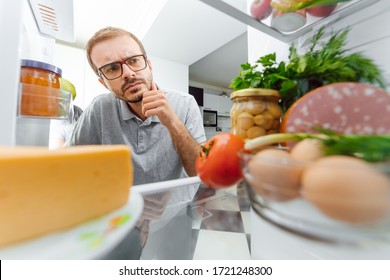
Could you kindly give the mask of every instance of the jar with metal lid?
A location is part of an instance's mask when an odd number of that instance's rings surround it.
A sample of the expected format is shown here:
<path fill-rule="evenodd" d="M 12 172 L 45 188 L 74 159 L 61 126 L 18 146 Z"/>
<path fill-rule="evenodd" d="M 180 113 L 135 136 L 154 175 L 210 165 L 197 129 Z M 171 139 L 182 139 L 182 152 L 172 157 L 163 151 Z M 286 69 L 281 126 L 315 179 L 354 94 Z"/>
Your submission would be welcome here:
<path fill-rule="evenodd" d="M 292 32 L 297 30 L 302 27 L 306 24 L 306 11 L 307 10 L 303 9 L 302 10 L 298 10 L 293 12 L 283 12 L 276 10 L 273 11 L 271 22 L 271 27 L 272 27 L 282 32 Z"/>
<path fill-rule="evenodd" d="M 235 91 L 231 94 L 231 97 L 233 104 L 230 114 L 231 118 L 231 133 L 235 134 L 243 139 L 250 139 L 269 134 L 278 133 L 280 128 L 281 109 L 278 103 L 280 96 L 279 92 L 271 89 L 252 88 Z"/>
<path fill-rule="evenodd" d="M 60 95 L 60 78 L 62 74 L 62 70 L 54 65 L 34 60 L 21 60 L 20 82 L 22 83 L 22 87 L 20 107 L 20 114 L 26 116 L 32 116 L 55 117 L 58 115 Z"/>

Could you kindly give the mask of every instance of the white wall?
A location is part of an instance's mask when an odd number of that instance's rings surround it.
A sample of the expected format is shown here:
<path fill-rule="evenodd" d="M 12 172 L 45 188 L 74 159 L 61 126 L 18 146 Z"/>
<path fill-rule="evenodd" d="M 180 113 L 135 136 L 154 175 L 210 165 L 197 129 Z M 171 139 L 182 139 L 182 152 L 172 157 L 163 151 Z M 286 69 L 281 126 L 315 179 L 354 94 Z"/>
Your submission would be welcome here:
<path fill-rule="evenodd" d="M 278 62 L 283 61 L 288 61 L 288 52 L 289 44 L 284 43 L 268 35 L 263 33 L 258 30 L 248 26 L 248 32 L 247 30 L 248 37 L 248 61 L 253 64 L 260 57 L 272 53 L 276 53 L 276 58 Z"/>
<path fill-rule="evenodd" d="M 77 95 L 74 101 L 76 105 L 84 109 L 84 100 L 85 84 L 85 80 L 86 62 L 85 53 L 83 49 L 67 46 L 60 44 L 56 44 L 55 48 L 54 57 L 54 65 L 58 66 L 63 70 L 62 77 L 72 82 L 75 86 Z"/>
<path fill-rule="evenodd" d="M 75 85 L 77 93 L 75 104 L 83 109 L 91 102 L 94 97 L 100 94 L 109 92 L 104 86 L 99 83 L 98 78 L 92 70 L 87 61 L 84 49 L 72 47 L 67 45 L 57 44 L 54 55 L 54 64 L 63 70 L 63 77 L 69 80 Z M 188 92 L 188 65 L 180 64 L 156 57 L 149 57 L 152 63 L 155 82 L 162 88 L 167 88 L 176 89 L 181 91 Z"/>
<path fill-rule="evenodd" d="M 63 70 L 62 76 L 70 81 L 75 85 L 77 94 L 76 98 L 74 101 L 75 104 L 83 109 L 89 104 L 96 95 L 109 92 L 98 82 L 98 78 L 90 67 L 87 61 L 84 49 L 72 47 L 61 44 L 56 44 L 54 59 L 54 64 Z"/>
<path fill-rule="evenodd" d="M 276 53 L 276 58 L 278 62 L 283 61 L 287 61 L 288 57 L 288 52 L 289 44 L 284 43 L 254 28 L 247 26 L 248 53 L 248 62 L 254 64 L 259 57 L 272 53 Z M 247 0 L 247 13 L 250 14 L 250 8 L 253 0 Z M 262 22 L 269 26 L 270 24 L 271 15 L 265 20 Z"/>
<path fill-rule="evenodd" d="M 181 64 L 152 56 L 148 56 L 152 64 L 153 70 L 154 79 L 157 84 L 162 88 L 174 89 L 188 93 L 189 81 L 189 75 L 188 73 L 189 69 L 188 65 Z"/>
<path fill-rule="evenodd" d="M 343 20 L 336 24 L 336 27 L 340 27 L 353 26 L 349 34 L 347 47 L 353 52 L 360 52 L 371 59 L 380 67 L 387 82 L 387 89 L 390 89 L 390 53 L 388 49 L 390 45 L 390 5 L 389 1 L 382 1 L 375 6 L 372 6 L 349 18 Z"/>

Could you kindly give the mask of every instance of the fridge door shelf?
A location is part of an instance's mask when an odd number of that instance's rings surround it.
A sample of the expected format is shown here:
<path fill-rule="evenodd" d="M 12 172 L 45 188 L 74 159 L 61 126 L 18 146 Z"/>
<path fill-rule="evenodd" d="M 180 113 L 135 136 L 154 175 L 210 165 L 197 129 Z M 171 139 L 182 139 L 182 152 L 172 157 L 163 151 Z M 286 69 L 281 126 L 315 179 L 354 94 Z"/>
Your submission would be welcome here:
<path fill-rule="evenodd" d="M 20 83 L 19 90 L 17 116 L 19 118 L 31 118 L 56 119 L 71 120 L 73 115 L 72 96 L 70 92 L 63 90 L 30 84 Z"/>

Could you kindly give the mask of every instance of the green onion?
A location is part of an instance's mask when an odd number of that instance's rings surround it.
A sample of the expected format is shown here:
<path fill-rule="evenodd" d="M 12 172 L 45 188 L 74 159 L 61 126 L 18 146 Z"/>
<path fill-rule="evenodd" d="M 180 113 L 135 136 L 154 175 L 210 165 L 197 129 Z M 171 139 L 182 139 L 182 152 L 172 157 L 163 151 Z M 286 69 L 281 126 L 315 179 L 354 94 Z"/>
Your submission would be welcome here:
<path fill-rule="evenodd" d="M 271 134 L 246 141 L 244 148 L 247 150 L 253 150 L 265 146 L 278 143 L 294 142 L 298 142 L 304 139 L 316 139 L 321 141 L 323 145 L 323 151 L 325 155 L 345 155 L 359 158 L 369 162 L 378 162 L 390 160 L 390 135 L 347 135 L 339 134 L 329 130 L 321 129 L 319 134 L 303 133 L 295 133 L 297 134 L 285 133 Z"/>

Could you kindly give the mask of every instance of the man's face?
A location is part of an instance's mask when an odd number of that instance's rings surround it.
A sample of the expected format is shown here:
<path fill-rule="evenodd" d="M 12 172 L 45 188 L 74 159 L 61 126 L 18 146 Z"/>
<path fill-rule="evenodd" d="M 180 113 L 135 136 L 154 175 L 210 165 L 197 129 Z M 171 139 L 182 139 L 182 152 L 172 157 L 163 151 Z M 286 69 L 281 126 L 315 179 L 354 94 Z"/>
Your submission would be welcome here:
<path fill-rule="evenodd" d="M 151 87 L 152 75 L 151 65 L 149 61 L 145 61 L 147 64 L 145 69 L 138 71 L 134 71 L 126 64 L 121 65 L 123 72 L 121 76 L 113 80 L 109 80 L 101 74 L 99 81 L 107 88 L 118 98 L 130 103 L 136 103 L 141 101 L 145 91 L 149 91 Z M 108 40 L 99 43 L 94 46 L 91 52 L 91 59 L 98 69 L 113 62 L 123 61 L 128 58 L 142 54 L 139 45 L 131 37 L 124 35 Z"/>

